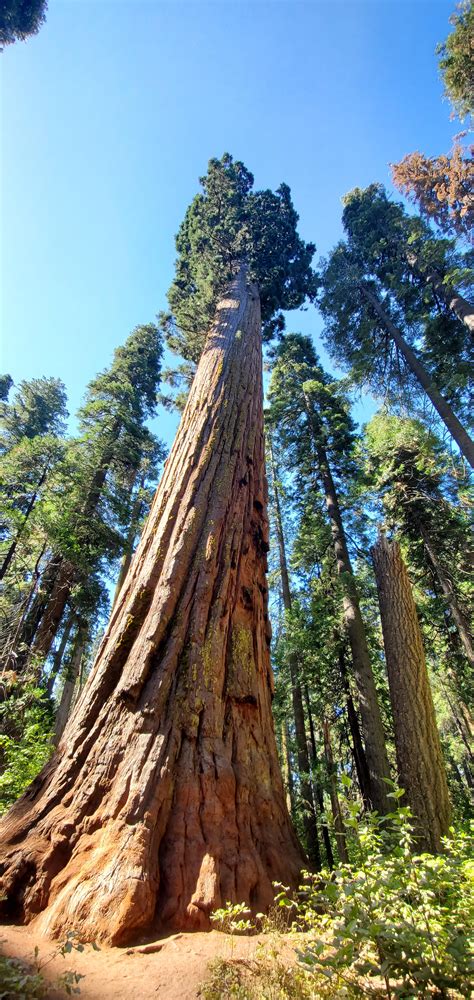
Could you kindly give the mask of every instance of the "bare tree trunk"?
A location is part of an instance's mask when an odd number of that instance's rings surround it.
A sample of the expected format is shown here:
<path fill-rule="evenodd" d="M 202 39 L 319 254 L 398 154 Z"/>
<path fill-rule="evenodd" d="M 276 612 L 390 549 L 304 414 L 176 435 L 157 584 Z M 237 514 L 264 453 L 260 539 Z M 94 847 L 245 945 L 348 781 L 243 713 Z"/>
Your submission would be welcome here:
<path fill-rule="evenodd" d="M 474 335 L 474 305 L 449 284 L 445 283 L 441 274 L 435 270 L 431 270 L 426 274 L 426 278 L 436 293 L 461 322 L 465 325 L 472 335 Z"/>
<path fill-rule="evenodd" d="M 304 690 L 305 700 L 310 732 L 310 748 L 312 760 L 313 784 L 313 799 L 318 806 L 322 825 L 322 833 L 328 867 L 332 870 L 334 867 L 334 859 L 328 826 L 323 817 L 325 812 L 323 791 L 318 776 L 318 757 L 315 732 L 308 687 L 305 683 Z"/>
<path fill-rule="evenodd" d="M 288 660 L 292 687 L 292 700 L 301 795 L 303 824 L 308 856 L 318 871 L 322 867 L 315 806 L 313 799 L 310 775 L 310 764 L 308 752 L 303 701 L 299 664 L 296 652 L 290 652 Z M 287 563 L 279 494 L 277 484 L 277 478 L 271 433 L 268 437 L 271 464 L 276 533 L 278 541 L 280 569 L 282 585 L 283 604 L 287 612 L 291 612 L 292 602 Z"/>
<path fill-rule="evenodd" d="M 286 791 L 286 800 L 288 810 L 291 816 L 294 806 L 294 784 L 290 751 L 289 746 L 289 741 L 288 726 L 285 719 L 281 724 L 281 748 L 282 754 L 283 772 Z"/>
<path fill-rule="evenodd" d="M 33 509 L 37 499 L 39 491 L 43 485 L 50 467 L 50 462 L 48 461 L 41 475 L 34 492 L 27 507 L 22 524 L 19 527 L 15 538 L 11 543 L 0 567 L 0 581 L 4 577 L 12 561 L 19 541 L 24 531 L 31 513 Z"/>
<path fill-rule="evenodd" d="M 329 517 L 338 573 L 343 585 L 343 616 L 351 650 L 355 680 L 359 698 L 360 713 L 365 745 L 365 754 L 370 776 L 370 800 L 373 808 L 386 814 L 390 809 L 385 779 L 390 779 L 390 774 L 383 725 L 371 663 L 364 624 L 360 610 L 358 591 L 352 568 L 335 485 L 325 449 L 316 443 L 317 459 Z M 308 412 L 310 417 L 310 404 L 307 400 Z"/>
<path fill-rule="evenodd" d="M 30 653 L 43 659 L 47 657 L 60 626 L 67 604 L 70 599 L 76 573 L 74 566 L 64 559 L 61 564 L 48 600 L 30 648 Z"/>
<path fill-rule="evenodd" d="M 15 649 L 18 667 L 20 671 L 25 669 L 31 647 L 52 593 L 62 564 L 62 556 L 52 554 L 41 576 L 38 586 L 25 615 L 15 638 Z"/>
<path fill-rule="evenodd" d="M 25 625 L 36 598 L 41 575 L 40 570 L 40 565 L 46 549 L 44 544 L 35 563 L 28 592 L 15 611 L 14 618 L 9 627 L 7 626 L 6 633 L 2 638 L 2 649 L 0 655 L 0 664 L 1 670 L 10 669 L 20 672 L 24 664 L 21 651 L 19 652 L 21 640 Z"/>
<path fill-rule="evenodd" d="M 419 523 L 419 529 L 430 566 L 438 581 L 445 599 L 448 605 L 466 656 L 470 664 L 474 668 L 474 646 L 467 619 L 459 605 L 455 591 L 451 581 L 441 562 L 438 557 L 434 546 L 425 527 Z"/>
<path fill-rule="evenodd" d="M 330 797 L 337 844 L 340 861 L 344 864 L 349 863 L 349 858 L 347 850 L 345 828 L 341 811 L 337 789 L 337 780 L 335 771 L 331 744 L 329 722 L 325 719 L 323 725 L 324 742 L 326 763 L 330 786 Z"/>
<path fill-rule="evenodd" d="M 360 283 L 359 288 L 362 294 L 382 323 L 385 329 L 404 358 L 409 368 L 423 388 L 435 409 L 462 453 L 471 466 L 474 467 L 474 442 L 454 413 L 452 409 L 432 381 L 426 370 L 407 343 L 399 329 L 394 325 L 377 298 L 370 290 Z"/>
<path fill-rule="evenodd" d="M 340 672 L 346 698 L 347 715 L 352 741 L 352 752 L 359 786 L 365 807 L 370 808 L 371 793 L 370 788 L 370 773 L 360 731 L 359 722 L 350 687 L 348 674 L 345 662 L 344 646 L 340 644 L 338 658 Z"/>
<path fill-rule="evenodd" d="M 26 921 L 41 910 L 40 928 L 61 935 L 72 926 L 85 938 L 120 943 L 153 924 L 183 928 L 208 928 L 210 912 L 227 901 L 246 901 L 254 911 L 265 910 L 273 899 L 273 880 L 296 885 L 304 862 L 287 810 L 271 715 L 273 683 L 269 653 L 270 637 L 265 570 L 268 547 L 264 461 L 260 306 L 257 286 L 247 284 L 243 268 L 219 303 L 178 430 L 147 524 L 91 673 L 54 756 L 2 823 L 4 908 Z"/>
<path fill-rule="evenodd" d="M 27 648 L 20 654 L 24 665 L 31 654 L 43 659 L 47 657 L 62 620 L 63 615 L 78 577 L 77 567 L 59 553 L 53 553 L 45 574 L 43 593 L 39 594 L 25 627 L 25 631 L 21 638 Z M 114 447 L 119 436 L 122 425 L 121 419 L 117 418 L 113 422 L 102 456 L 92 478 L 81 514 L 85 520 L 94 514 L 106 481 L 107 474 L 113 457 Z"/>
<path fill-rule="evenodd" d="M 409 579 L 397 541 L 389 542 L 382 534 L 372 551 L 379 597 L 386 659 L 393 715 L 399 779 L 415 817 L 415 827 L 420 847 L 435 853 L 441 849 L 441 838 L 448 832 L 451 814 L 449 795 L 420 628 Z"/>
<path fill-rule="evenodd" d="M 112 606 L 114 606 L 117 600 L 131 564 L 132 559 L 140 522 L 140 517 L 143 505 L 141 493 L 145 480 L 145 472 L 143 472 L 139 482 L 135 497 L 133 503 L 130 518 L 130 523 L 125 543 L 113 599 Z"/>
<path fill-rule="evenodd" d="M 406 254 L 406 259 L 413 273 L 430 285 L 436 294 L 468 329 L 474 335 L 474 305 L 464 297 L 450 284 L 445 281 L 442 274 L 434 268 L 428 270 L 415 252 L 411 251 Z"/>
<path fill-rule="evenodd" d="M 51 698 L 55 682 L 61 668 L 63 658 L 65 651 L 75 620 L 75 612 L 71 611 L 68 616 L 64 626 L 59 646 L 54 656 L 52 667 L 47 680 L 46 691 Z"/>
<path fill-rule="evenodd" d="M 87 639 L 88 627 L 87 622 L 79 622 L 69 663 L 66 664 L 64 675 L 64 684 L 58 709 L 55 720 L 54 737 L 55 744 L 58 745 L 69 717 L 74 693 L 79 676 L 81 663 Z"/>

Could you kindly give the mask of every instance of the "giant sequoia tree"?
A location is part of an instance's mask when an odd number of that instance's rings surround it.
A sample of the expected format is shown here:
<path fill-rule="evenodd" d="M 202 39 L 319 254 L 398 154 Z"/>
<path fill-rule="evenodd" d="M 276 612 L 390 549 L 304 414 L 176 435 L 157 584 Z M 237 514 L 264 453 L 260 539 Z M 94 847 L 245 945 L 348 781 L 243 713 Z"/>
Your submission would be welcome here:
<path fill-rule="evenodd" d="M 135 557 L 116 604 L 92 673 L 55 756 L 4 821 L 3 877 L 4 907 L 26 921 L 43 909 L 42 926 L 61 934 L 71 924 L 89 938 L 120 942 L 156 918 L 178 927 L 208 927 L 209 912 L 227 899 L 243 899 L 260 910 L 271 902 L 273 879 L 296 880 L 302 859 L 286 808 L 271 719 L 272 679 L 269 660 L 270 632 L 265 571 L 268 536 L 263 445 L 261 319 L 270 327 L 280 309 L 299 306 L 312 291 L 312 247 L 300 241 L 288 188 L 252 193 L 252 177 L 244 167 L 227 156 L 211 163 L 202 190 L 189 209 L 179 235 L 177 276 L 170 298 L 184 351 L 189 342 L 195 359 L 204 346 L 181 423 Z"/>

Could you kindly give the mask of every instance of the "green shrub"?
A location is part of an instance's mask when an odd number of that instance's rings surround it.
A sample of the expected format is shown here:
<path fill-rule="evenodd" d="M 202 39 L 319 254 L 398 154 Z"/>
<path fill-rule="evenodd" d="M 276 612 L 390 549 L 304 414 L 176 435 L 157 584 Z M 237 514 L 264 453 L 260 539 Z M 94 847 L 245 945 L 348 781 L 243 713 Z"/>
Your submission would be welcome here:
<path fill-rule="evenodd" d="M 275 950 L 272 956 L 265 952 L 259 961 L 248 963 L 220 960 L 211 967 L 211 977 L 201 993 L 205 1000 L 224 1000 L 227 996 L 245 1000 L 259 1000 L 267 996 L 273 1000 L 303 1000 L 365 997 L 406 998 L 450 998 L 471 996 L 474 986 L 473 929 L 474 925 L 474 833 L 452 830 L 440 856 L 417 853 L 410 810 L 397 804 L 403 792 L 396 789 L 390 793 L 398 806 L 385 818 L 371 813 L 359 819 L 357 803 L 348 798 L 342 800 L 352 863 L 316 874 L 304 873 L 304 883 L 294 894 L 286 887 L 278 884 L 272 916 L 245 922 L 245 929 L 275 929 L 291 928 L 290 938 L 296 950 L 298 968 L 282 966 Z M 219 912 L 219 924 L 229 930 L 238 913 L 244 916 L 245 904 L 230 904 Z M 274 920 L 275 909 L 282 914 L 282 921 Z"/>
<path fill-rule="evenodd" d="M 399 808 L 387 817 L 372 817 L 360 824 L 353 815 L 349 820 L 358 856 L 356 864 L 343 865 L 333 872 L 323 871 L 316 876 L 306 873 L 305 882 L 294 899 L 284 891 L 279 894 L 278 904 L 293 910 L 293 929 L 310 932 L 299 952 L 300 962 L 316 976 L 323 976 L 330 982 L 347 983 L 363 992 L 379 981 L 384 981 L 387 997 L 448 997 L 451 991 L 463 997 L 469 996 L 474 984 L 474 966 L 471 935 L 474 924 L 474 863 L 472 859 L 473 836 L 463 832 L 454 833 L 444 841 L 444 853 L 438 856 L 416 853 L 409 808 Z"/>
<path fill-rule="evenodd" d="M 53 748 L 52 741 L 52 717 L 50 708 L 41 689 L 30 686 L 23 690 L 19 688 L 0 707 L 0 725 L 4 732 L 0 737 L 0 761 L 1 765 L 0 784 L 0 816 L 12 805 L 36 776 L 50 756 Z"/>
<path fill-rule="evenodd" d="M 39 955 L 39 948 L 35 948 L 33 957 L 29 963 L 25 961 L 0 955 L 0 1000 L 41 1000 L 58 991 L 64 992 L 69 996 L 80 994 L 79 982 L 84 976 L 72 970 L 67 970 L 52 982 L 48 982 L 44 977 L 43 970 L 58 954 L 65 958 L 72 950 L 83 951 L 84 947 L 75 932 L 69 932 L 65 943 L 57 948 L 48 958 L 42 959 Z"/>

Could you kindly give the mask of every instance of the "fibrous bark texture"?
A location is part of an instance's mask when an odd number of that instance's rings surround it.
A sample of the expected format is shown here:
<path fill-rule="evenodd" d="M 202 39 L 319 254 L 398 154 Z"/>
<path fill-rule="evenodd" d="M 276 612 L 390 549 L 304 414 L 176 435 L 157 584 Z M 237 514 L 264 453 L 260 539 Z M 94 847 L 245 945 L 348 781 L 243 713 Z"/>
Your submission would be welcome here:
<path fill-rule="evenodd" d="M 257 288 L 248 285 L 242 269 L 219 304 L 178 431 L 140 543 L 114 610 L 94 667 L 54 757 L 2 824 L 4 905 L 26 921 L 41 911 L 41 928 L 56 935 L 73 926 L 87 939 L 120 943 L 157 920 L 163 925 L 184 928 L 209 927 L 209 913 L 227 900 L 242 900 L 263 911 L 273 898 L 272 880 L 296 883 L 303 860 L 287 811 L 271 716 L 272 678 L 269 656 L 270 631 L 265 573 L 268 533 L 264 463 L 259 296 Z"/>
<path fill-rule="evenodd" d="M 437 853 L 441 847 L 441 838 L 448 833 L 451 813 L 449 795 L 420 628 L 410 583 L 398 543 L 381 536 L 372 551 L 378 590 L 391 701 L 393 713 L 399 779 L 415 818 L 415 828 L 420 848 Z"/>

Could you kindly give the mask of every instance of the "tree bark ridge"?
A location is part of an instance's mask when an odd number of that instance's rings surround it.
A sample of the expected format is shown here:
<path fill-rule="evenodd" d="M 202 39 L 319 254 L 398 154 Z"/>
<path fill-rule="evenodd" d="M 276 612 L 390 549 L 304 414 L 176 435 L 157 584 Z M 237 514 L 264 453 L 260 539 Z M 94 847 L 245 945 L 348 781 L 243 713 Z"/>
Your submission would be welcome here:
<path fill-rule="evenodd" d="M 90 675 L 54 757 L 3 822 L 4 860 L 2 865 L 6 904 L 27 920 L 42 909 L 41 928 L 59 935 L 72 925 L 87 939 L 123 942 L 157 918 L 162 925 L 187 928 L 209 927 L 209 913 L 227 900 L 244 900 L 257 910 L 266 909 L 273 897 L 272 880 L 296 883 L 303 858 L 287 812 L 271 717 L 272 678 L 269 655 L 270 631 L 265 573 L 268 532 L 264 459 L 259 291 L 240 272 L 219 304 L 172 449 L 143 534 Z"/>

